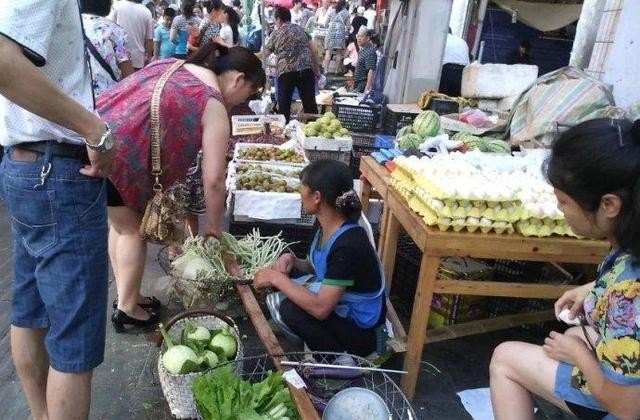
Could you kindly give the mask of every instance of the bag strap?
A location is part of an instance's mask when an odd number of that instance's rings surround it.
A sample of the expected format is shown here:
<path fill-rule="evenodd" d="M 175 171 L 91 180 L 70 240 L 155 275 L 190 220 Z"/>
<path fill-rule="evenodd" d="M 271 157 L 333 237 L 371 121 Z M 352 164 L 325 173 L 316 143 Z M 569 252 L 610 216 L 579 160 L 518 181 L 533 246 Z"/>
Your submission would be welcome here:
<path fill-rule="evenodd" d="M 155 178 L 155 182 L 153 188 L 154 192 L 161 192 L 163 187 L 160 182 L 159 178 L 162 173 L 161 162 L 161 152 L 160 111 L 160 98 L 164 87 L 170 76 L 184 64 L 185 60 L 178 60 L 168 68 L 155 85 L 151 100 L 151 114 L 150 118 L 151 132 L 151 173 Z"/>
<path fill-rule="evenodd" d="M 99 52 L 91 41 L 86 34 L 83 34 L 84 38 L 84 42 L 86 47 L 92 55 L 105 71 L 106 71 L 115 83 L 119 81 L 110 65 L 108 64 L 104 58 Z"/>

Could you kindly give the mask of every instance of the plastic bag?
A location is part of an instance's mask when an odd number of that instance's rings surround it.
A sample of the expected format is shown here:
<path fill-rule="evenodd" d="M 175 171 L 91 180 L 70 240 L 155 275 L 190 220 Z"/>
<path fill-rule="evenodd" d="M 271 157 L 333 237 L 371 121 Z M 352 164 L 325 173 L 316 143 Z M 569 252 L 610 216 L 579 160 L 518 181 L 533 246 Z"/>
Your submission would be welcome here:
<path fill-rule="evenodd" d="M 471 109 L 473 110 L 466 111 L 459 115 L 459 121 L 467 123 L 477 128 L 483 128 L 487 124 L 488 120 L 488 115 L 484 112 L 478 109 Z"/>

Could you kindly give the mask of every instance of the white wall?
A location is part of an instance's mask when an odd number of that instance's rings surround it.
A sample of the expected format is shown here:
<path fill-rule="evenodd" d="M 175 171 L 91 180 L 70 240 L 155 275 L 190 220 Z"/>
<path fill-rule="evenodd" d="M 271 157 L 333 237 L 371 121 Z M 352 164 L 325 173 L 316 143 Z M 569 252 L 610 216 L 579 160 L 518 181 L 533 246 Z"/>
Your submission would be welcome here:
<path fill-rule="evenodd" d="M 423 91 L 432 89 L 437 90 L 439 83 L 442 57 L 448 31 L 452 4 L 453 0 L 414 0 L 409 3 L 409 12 L 404 26 L 400 28 L 402 32 L 399 44 L 397 67 L 389 72 L 385 93 L 389 98 L 389 103 L 414 103 Z M 394 14 L 400 0 L 391 0 L 391 8 Z"/>
<path fill-rule="evenodd" d="M 467 19 L 467 15 L 469 3 L 470 0 L 453 0 L 451 10 L 450 23 L 450 27 L 454 35 L 464 38 L 465 24 Z"/>
<path fill-rule="evenodd" d="M 614 43 L 611 47 L 604 69 L 603 82 L 613 85 L 613 92 L 617 106 L 626 108 L 640 100 L 640 79 L 637 74 L 640 69 L 640 31 L 637 26 L 640 21 L 640 0 L 625 0 L 616 31 Z"/>

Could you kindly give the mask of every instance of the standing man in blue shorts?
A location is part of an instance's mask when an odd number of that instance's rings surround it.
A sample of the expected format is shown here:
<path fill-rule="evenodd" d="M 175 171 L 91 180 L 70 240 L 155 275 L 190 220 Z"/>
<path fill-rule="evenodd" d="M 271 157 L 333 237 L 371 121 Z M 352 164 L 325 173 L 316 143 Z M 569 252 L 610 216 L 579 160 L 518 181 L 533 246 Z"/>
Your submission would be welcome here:
<path fill-rule="evenodd" d="M 14 269 L 11 323 L 11 344 L 13 360 L 33 417 L 37 420 L 88 419 L 91 396 L 92 370 L 103 361 L 104 353 L 108 277 L 106 200 L 104 179 L 113 169 L 112 151 L 113 141 L 107 126 L 94 114 L 90 72 L 86 62 L 77 0 L 19 0 L 0 8 L 0 143 L 6 150 L 0 169 L 0 192 L 10 213 L 14 242 Z"/>

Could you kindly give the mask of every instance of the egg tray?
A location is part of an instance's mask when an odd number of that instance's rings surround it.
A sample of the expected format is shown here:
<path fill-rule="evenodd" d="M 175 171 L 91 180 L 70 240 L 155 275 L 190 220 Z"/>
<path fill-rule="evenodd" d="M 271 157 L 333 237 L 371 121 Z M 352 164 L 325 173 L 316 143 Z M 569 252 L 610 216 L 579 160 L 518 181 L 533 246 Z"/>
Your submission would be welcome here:
<path fill-rule="evenodd" d="M 560 221 L 547 218 L 545 219 L 536 219 L 531 218 L 519 221 L 515 225 L 516 229 L 521 235 L 529 237 L 548 237 L 553 235 L 578 237 L 564 220 Z"/>
<path fill-rule="evenodd" d="M 434 212 L 419 198 L 415 196 L 408 201 L 410 208 L 418 214 L 423 217 L 424 222 L 429 226 L 436 226 L 442 231 L 452 230 L 456 232 L 466 231 L 471 233 L 476 232 L 488 233 L 493 232 L 499 234 L 506 233 L 511 234 L 515 232 L 513 224 L 508 222 L 500 221 L 492 221 L 486 218 L 478 218 L 470 217 L 453 219 L 439 216 Z"/>
<path fill-rule="evenodd" d="M 478 200 L 461 200 L 451 199 L 441 200 L 435 199 L 430 196 L 420 187 L 415 187 L 414 191 L 416 196 L 420 198 L 430 209 L 440 217 L 453 218 L 457 219 L 469 217 L 480 218 L 485 218 L 494 221 L 514 222 L 521 219 L 521 207 L 515 202 L 489 202 Z"/>
<path fill-rule="evenodd" d="M 414 195 L 413 190 L 409 187 L 408 187 L 406 183 L 393 178 L 390 179 L 390 185 L 404 200 L 408 202 Z"/>
<path fill-rule="evenodd" d="M 444 191 L 441 185 L 431 179 L 427 179 L 424 175 L 414 177 L 416 185 L 420 187 L 431 197 L 441 200 L 453 199 L 458 200 L 484 202 L 490 203 L 494 205 L 498 203 L 519 203 L 519 200 L 512 198 L 515 194 L 506 194 L 502 197 L 483 197 L 479 194 L 476 195 L 474 190 L 467 196 L 457 191 L 451 194 Z M 445 181 L 448 183 L 456 183 L 455 179 Z"/>

